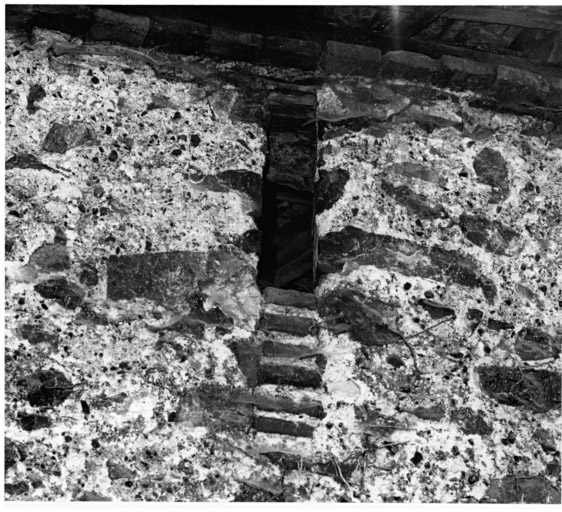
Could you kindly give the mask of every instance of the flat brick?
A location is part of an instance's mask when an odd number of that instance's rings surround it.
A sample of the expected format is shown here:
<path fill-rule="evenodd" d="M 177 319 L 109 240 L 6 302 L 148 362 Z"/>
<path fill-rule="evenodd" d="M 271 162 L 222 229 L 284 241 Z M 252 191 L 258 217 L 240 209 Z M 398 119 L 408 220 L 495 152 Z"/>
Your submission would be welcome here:
<path fill-rule="evenodd" d="M 273 65 L 285 67 L 294 67 L 307 70 L 315 70 L 322 51 L 322 48 L 320 44 L 314 41 L 289 38 L 283 37 L 272 36 L 266 38 L 264 47 L 261 56 L 261 60 Z"/>
<path fill-rule="evenodd" d="M 328 41 L 324 51 L 320 60 L 320 66 L 323 71 L 329 74 L 355 75 L 373 77 L 378 76 L 381 68 L 381 51 L 377 48 L 332 41 Z"/>
<path fill-rule="evenodd" d="M 502 100 L 527 101 L 540 104 L 545 101 L 549 93 L 550 87 L 548 81 L 541 76 L 532 72 L 516 68 L 498 65 L 496 80 L 494 84 L 496 89 L 496 96 Z"/>
<path fill-rule="evenodd" d="M 254 62 L 258 60 L 263 44 L 263 36 L 257 34 L 238 31 L 230 29 L 212 26 L 209 42 L 209 51 L 211 54 L 221 58 Z"/>
<path fill-rule="evenodd" d="M 134 46 L 139 46 L 143 45 L 149 31 L 150 25 L 150 18 L 143 16 L 132 15 L 101 8 L 94 10 L 93 22 L 89 32 L 89 38 L 93 40 L 119 42 Z"/>
<path fill-rule="evenodd" d="M 422 54 L 404 51 L 392 51 L 384 54 L 382 58 L 383 72 L 383 78 L 387 79 L 392 78 L 401 78 L 411 80 L 418 80 L 426 82 L 431 80 L 432 76 L 438 69 L 438 61 Z"/>
<path fill-rule="evenodd" d="M 269 287 L 264 289 L 263 296 L 265 303 L 271 303 L 279 305 L 297 307 L 312 310 L 316 310 L 316 296 L 311 293 L 300 292 L 295 290 L 286 290 Z"/>
<path fill-rule="evenodd" d="M 260 329 L 284 332 L 301 336 L 312 334 L 315 326 L 314 320 L 310 318 L 269 313 L 265 313 L 260 322 Z"/>
<path fill-rule="evenodd" d="M 297 360 L 290 358 L 280 358 L 264 357 L 261 361 L 258 380 L 258 384 L 291 385 L 297 387 L 305 387 L 316 388 L 320 386 L 322 382 L 321 370 L 314 361 L 309 359 L 303 360 Z"/>

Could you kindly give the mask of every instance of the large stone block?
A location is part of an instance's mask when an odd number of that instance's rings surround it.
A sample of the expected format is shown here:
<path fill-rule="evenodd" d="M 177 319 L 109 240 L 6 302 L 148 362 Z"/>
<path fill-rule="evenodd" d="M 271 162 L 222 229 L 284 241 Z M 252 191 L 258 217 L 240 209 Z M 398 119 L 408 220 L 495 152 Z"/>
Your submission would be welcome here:
<path fill-rule="evenodd" d="M 269 64 L 282 67 L 293 67 L 308 70 L 312 70 L 316 69 L 318 60 L 322 51 L 321 45 L 315 41 L 295 39 L 284 37 L 271 36 L 265 38 L 265 44 L 260 59 Z"/>
<path fill-rule="evenodd" d="M 253 62 L 258 60 L 263 44 L 263 36 L 258 34 L 243 32 L 231 29 L 213 26 L 211 30 L 209 41 L 209 53 L 223 59 L 239 60 Z"/>
<path fill-rule="evenodd" d="M 532 327 L 526 327 L 519 332 L 515 344 L 515 352 L 524 360 L 539 360 L 551 358 L 556 358 L 560 355 L 562 347 L 562 336 L 552 336 L 545 332 Z"/>
<path fill-rule="evenodd" d="M 494 82 L 496 75 L 496 69 L 494 65 L 448 55 L 443 55 L 439 62 L 439 69 L 436 75 L 436 81 L 442 85 L 466 90 L 467 89 L 479 91 L 488 91 Z"/>
<path fill-rule="evenodd" d="M 326 74 L 340 74 L 348 76 L 353 75 L 375 77 L 379 75 L 381 67 L 381 51 L 377 48 L 333 41 L 328 41 L 320 60 L 319 66 Z"/>
<path fill-rule="evenodd" d="M 89 38 L 98 41 L 107 41 L 124 43 L 133 46 L 139 46 L 143 45 L 149 30 L 151 22 L 149 17 L 127 14 L 102 8 L 94 9 L 93 22 L 89 32 Z"/>
<path fill-rule="evenodd" d="M 544 103 L 549 93 L 550 87 L 548 81 L 540 75 L 526 70 L 500 65 L 497 70 L 497 74 L 495 82 L 496 94 L 501 100 L 510 100 L 519 102 L 526 101 L 540 104 Z"/>
<path fill-rule="evenodd" d="M 430 81 L 433 74 L 438 70 L 438 61 L 422 54 L 399 50 L 389 52 L 383 55 L 382 59 L 383 71 L 382 71 L 384 79 L 401 78 L 411 80 L 417 80 L 425 82 Z"/>
<path fill-rule="evenodd" d="M 208 25 L 183 19 L 165 18 L 155 16 L 151 18 L 152 22 L 145 41 L 145 46 L 153 48 L 164 46 L 168 52 L 186 54 L 197 54 L 205 51 L 208 44 L 210 29 Z"/>

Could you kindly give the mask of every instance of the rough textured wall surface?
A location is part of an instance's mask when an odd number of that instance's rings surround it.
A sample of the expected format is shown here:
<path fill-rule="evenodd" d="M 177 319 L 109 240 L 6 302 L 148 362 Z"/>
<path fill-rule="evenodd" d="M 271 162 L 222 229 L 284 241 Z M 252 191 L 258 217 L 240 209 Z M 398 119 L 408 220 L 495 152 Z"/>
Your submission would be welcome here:
<path fill-rule="evenodd" d="M 370 117 L 328 125 L 321 141 L 317 198 L 319 241 L 319 270 L 324 273 L 317 292 L 321 313 L 335 332 L 343 321 L 351 332 L 337 336 L 343 345 L 354 341 L 357 355 L 354 378 L 362 393 L 353 400 L 357 420 L 364 418 L 373 425 L 365 449 L 377 439 L 401 443 L 394 451 L 376 450 L 366 471 L 364 492 L 370 499 L 411 502 L 560 502 L 560 391 L 562 227 L 560 223 L 562 180 L 562 149 L 546 138 L 550 126 L 536 118 L 501 114 L 467 105 L 472 95 L 396 80 L 383 83 L 344 78 L 325 85 L 319 92 L 319 118 Z M 386 100 L 377 106 L 356 104 L 367 93 Z M 392 419 L 397 428 L 395 432 L 376 427 Z"/>

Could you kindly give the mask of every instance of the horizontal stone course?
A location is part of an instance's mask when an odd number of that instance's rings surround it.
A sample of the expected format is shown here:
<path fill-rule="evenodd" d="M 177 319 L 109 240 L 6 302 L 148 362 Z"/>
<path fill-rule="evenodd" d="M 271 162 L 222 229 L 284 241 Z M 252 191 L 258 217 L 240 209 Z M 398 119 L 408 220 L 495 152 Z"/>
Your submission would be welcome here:
<path fill-rule="evenodd" d="M 357 75 L 371 77 L 375 77 L 379 75 L 381 67 L 381 51 L 377 48 L 351 44 L 334 41 L 327 41 L 319 63 L 320 68 L 328 74 Z"/>

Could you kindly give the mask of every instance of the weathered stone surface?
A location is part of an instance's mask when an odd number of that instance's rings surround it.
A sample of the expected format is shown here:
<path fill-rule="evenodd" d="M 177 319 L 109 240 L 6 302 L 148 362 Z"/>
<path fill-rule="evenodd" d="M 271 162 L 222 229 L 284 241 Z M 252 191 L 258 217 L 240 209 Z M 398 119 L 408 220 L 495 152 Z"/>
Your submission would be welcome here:
<path fill-rule="evenodd" d="M 66 245 L 55 243 L 53 244 L 44 244 L 32 253 L 29 259 L 29 264 L 33 265 L 38 268 L 46 272 L 57 272 L 70 269 L 71 265 L 70 257 Z"/>
<path fill-rule="evenodd" d="M 260 329 L 267 330 L 278 331 L 301 336 L 305 336 L 313 333 L 315 329 L 315 322 L 312 318 L 300 317 L 270 313 L 265 313 L 260 322 Z"/>
<path fill-rule="evenodd" d="M 123 464 L 121 464 L 108 460 L 107 465 L 108 475 L 111 480 L 126 479 L 130 480 L 136 478 L 136 472 L 130 469 Z"/>
<path fill-rule="evenodd" d="M 263 36 L 257 34 L 237 31 L 232 29 L 212 26 L 209 40 L 209 53 L 224 59 L 240 60 L 253 62 L 258 60 L 263 44 Z"/>
<path fill-rule="evenodd" d="M 48 416 L 37 414 L 24 414 L 26 413 L 20 415 L 19 420 L 22 430 L 30 431 L 45 428 L 50 428 L 52 425 L 52 420 Z"/>
<path fill-rule="evenodd" d="M 40 282 L 33 289 L 43 297 L 49 299 L 55 299 L 62 307 L 69 309 L 74 309 L 82 304 L 85 294 L 85 292 L 78 285 L 63 278 L 55 278 Z"/>
<path fill-rule="evenodd" d="M 493 432 L 493 428 L 486 420 L 482 412 L 480 411 L 475 411 L 472 409 L 467 407 L 451 410 L 451 419 L 459 424 L 460 429 L 467 435 L 473 435 L 488 436 Z"/>
<path fill-rule="evenodd" d="M 518 334 L 515 344 L 515 352 L 524 360 L 538 360 L 552 358 L 556 358 L 560 355 L 562 347 L 562 338 L 559 336 L 552 336 L 545 332 L 531 327 L 523 328 Z"/>
<path fill-rule="evenodd" d="M 285 37 L 271 36 L 265 38 L 265 44 L 260 59 L 272 65 L 284 67 L 294 67 L 307 70 L 312 70 L 316 69 L 318 59 L 322 52 L 322 47 L 319 43 L 309 40 L 294 39 Z"/>
<path fill-rule="evenodd" d="M 165 18 L 157 16 L 151 16 L 151 25 L 145 40 L 145 47 L 154 48 L 166 45 L 167 50 L 174 53 L 187 54 L 196 54 L 205 50 L 209 35 L 210 29 L 207 25 L 184 19 L 170 18 Z"/>
<path fill-rule="evenodd" d="M 560 407 L 561 394 L 560 385 L 560 374 L 545 370 L 540 370 L 502 367 L 496 366 L 478 367 L 481 388 L 492 398 L 503 404 L 513 406 L 521 406 L 535 412 L 544 412 L 556 407 Z"/>
<path fill-rule="evenodd" d="M 303 292 L 299 292 L 294 290 L 287 290 L 269 287 L 264 289 L 263 296 L 265 302 L 284 306 L 288 306 L 308 309 L 311 310 L 316 310 L 316 298 L 315 294 Z"/>
<path fill-rule="evenodd" d="M 350 177 L 349 172 L 344 169 L 338 169 L 334 171 L 319 170 L 319 180 L 315 186 L 316 190 L 315 197 L 315 208 L 316 214 L 319 214 L 335 205 L 338 200 L 344 195 L 345 187 Z"/>
<path fill-rule="evenodd" d="M 258 384 L 292 385 L 298 387 L 307 387 L 316 388 L 320 386 L 322 382 L 321 370 L 315 362 L 309 359 L 304 360 L 300 360 L 292 358 L 272 357 L 265 357 L 261 360 L 258 378 Z"/>
<path fill-rule="evenodd" d="M 496 203 L 504 200 L 509 194 L 510 189 L 508 180 L 509 174 L 506 161 L 499 151 L 489 148 L 485 148 L 476 156 L 473 162 L 473 167 L 477 175 L 478 181 L 492 187 L 493 192 L 490 201 Z"/>
<path fill-rule="evenodd" d="M 541 476 L 527 477 L 519 477 L 510 476 L 502 479 L 492 479 L 485 497 L 482 501 L 493 503 L 522 503 L 559 504 L 561 501 L 561 493 L 547 479 Z"/>
<path fill-rule="evenodd" d="M 281 419 L 283 418 L 260 416 L 256 416 L 254 423 L 254 428 L 257 430 L 262 432 L 286 435 L 297 437 L 312 437 L 314 432 L 314 426 L 302 421 Z"/>
<path fill-rule="evenodd" d="M 503 99 L 511 99 L 519 101 L 526 101 L 543 104 L 549 92 L 549 84 L 547 80 L 541 76 L 526 70 L 500 65 L 497 70 L 497 74 L 495 82 L 496 94 Z"/>
<path fill-rule="evenodd" d="M 246 378 L 248 387 L 252 388 L 256 386 L 258 382 L 258 377 L 260 362 L 262 355 L 262 341 L 261 341 L 254 337 L 233 340 L 229 345 L 229 346 L 234 353 L 241 371 Z"/>
<path fill-rule="evenodd" d="M 496 295 L 495 285 L 478 270 L 473 260 L 454 251 L 446 250 L 436 246 L 428 248 L 407 240 L 394 238 L 390 236 L 368 233 L 357 228 L 349 226 L 338 232 L 331 232 L 319 240 L 318 269 L 325 273 L 336 272 L 342 269 L 345 263 L 352 262 L 362 265 L 374 265 L 380 268 L 404 274 L 436 279 L 449 279 L 454 283 L 472 288 L 481 288 L 488 301 L 492 301 Z"/>
<path fill-rule="evenodd" d="M 76 500 L 76 501 L 80 501 L 103 502 L 108 502 L 112 501 L 112 499 L 104 496 L 96 492 L 90 491 L 85 491 L 80 494 Z"/>
<path fill-rule="evenodd" d="M 382 56 L 382 70 L 384 79 L 395 78 L 401 78 L 411 80 L 429 81 L 433 73 L 437 72 L 438 66 L 438 61 L 422 54 L 399 50 L 388 52 Z"/>
<path fill-rule="evenodd" d="M 80 121 L 75 121 L 68 124 L 63 124 L 56 122 L 52 123 L 51 127 L 43 143 L 43 150 L 50 152 L 60 153 L 62 154 L 75 147 L 92 144 L 96 141 L 95 133 L 90 126 Z"/>
<path fill-rule="evenodd" d="M 462 214 L 459 222 L 461 229 L 468 240 L 474 244 L 479 246 L 490 252 L 503 255 L 509 252 L 510 244 L 519 237 L 517 232 L 497 221 L 493 221 L 483 216 L 474 216 L 466 214 Z"/>
<path fill-rule="evenodd" d="M 107 265 L 107 295 L 110 300 L 128 300 L 136 298 L 146 298 L 163 304 L 169 307 L 183 309 L 190 305 L 189 299 L 198 289 L 197 283 L 202 274 L 204 262 L 201 255 L 189 252 L 176 251 L 165 253 L 148 253 L 125 256 L 110 256 Z"/>
<path fill-rule="evenodd" d="M 340 41 L 329 41 L 327 42 L 319 63 L 320 68 L 327 74 L 341 74 L 347 76 L 358 75 L 362 76 L 375 77 L 379 75 L 381 67 L 381 54 L 380 49 L 376 48 L 339 42 Z"/>
<path fill-rule="evenodd" d="M 454 310 L 444 305 L 434 301 L 428 299 L 422 298 L 418 302 L 429 314 L 432 318 L 436 319 L 440 319 L 448 317 L 456 317 L 456 314 Z"/>
<path fill-rule="evenodd" d="M 18 462 L 23 461 L 27 458 L 27 451 L 25 447 L 22 443 L 6 438 L 4 440 L 4 471 L 16 465 Z"/>
<path fill-rule="evenodd" d="M 31 374 L 27 375 L 18 383 L 27 390 L 27 398 L 31 406 L 49 406 L 58 405 L 72 394 L 73 386 L 67 377 L 58 370 L 51 369 L 47 370 L 39 370 Z"/>
<path fill-rule="evenodd" d="M 443 85 L 449 87 L 479 91 L 488 91 L 495 79 L 496 75 L 496 70 L 493 65 L 462 58 L 447 55 L 443 55 L 439 62 L 439 69 L 436 78 L 438 83 Z"/>
<path fill-rule="evenodd" d="M 415 192 L 405 185 L 400 185 L 396 186 L 388 181 L 384 179 L 381 184 L 381 190 L 395 199 L 395 201 L 405 207 L 409 213 L 417 216 L 423 219 L 441 219 L 448 217 L 448 215 L 442 204 L 431 204 L 427 196 Z"/>
<path fill-rule="evenodd" d="M 437 171 L 421 164 L 413 162 L 401 162 L 394 164 L 391 168 L 392 171 L 408 178 L 414 178 L 436 184 L 439 183 L 439 175 Z"/>

